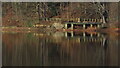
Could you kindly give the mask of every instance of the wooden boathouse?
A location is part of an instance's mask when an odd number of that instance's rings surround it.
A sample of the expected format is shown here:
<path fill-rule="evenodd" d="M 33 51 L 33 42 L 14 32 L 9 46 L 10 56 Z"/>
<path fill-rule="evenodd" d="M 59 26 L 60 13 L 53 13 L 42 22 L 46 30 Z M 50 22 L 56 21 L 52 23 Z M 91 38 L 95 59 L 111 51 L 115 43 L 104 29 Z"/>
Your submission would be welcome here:
<path fill-rule="evenodd" d="M 64 23 L 63 26 L 64 24 L 64 29 L 76 29 L 78 27 L 81 29 L 85 29 L 89 27 L 93 27 L 98 28 L 103 27 L 105 23 L 103 23 L 103 19 L 92 19 L 78 18 L 43 18 L 40 20 L 46 21 L 55 22 L 55 23 L 59 22 L 60 24 L 60 22 Z"/>

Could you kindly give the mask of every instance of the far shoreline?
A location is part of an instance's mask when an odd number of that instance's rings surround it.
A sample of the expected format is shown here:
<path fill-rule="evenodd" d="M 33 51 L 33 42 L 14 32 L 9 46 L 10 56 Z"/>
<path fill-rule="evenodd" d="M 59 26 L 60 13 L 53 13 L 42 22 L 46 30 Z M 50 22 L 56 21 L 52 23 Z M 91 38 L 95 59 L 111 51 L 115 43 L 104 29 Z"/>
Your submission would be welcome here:
<path fill-rule="evenodd" d="M 0 31 L 6 32 L 4 31 L 12 32 L 10 31 L 15 32 L 34 32 L 39 31 L 37 32 L 42 31 L 49 31 L 47 30 L 52 31 L 68 31 L 81 32 L 99 32 L 112 33 L 110 32 L 114 33 L 112 32 L 119 33 L 120 33 L 120 28 L 113 28 L 99 29 L 72 29 L 74 30 L 70 29 L 53 29 L 49 28 L 49 29 L 41 27 L 40 28 L 30 27 L 1 27 L 2 30 Z"/>

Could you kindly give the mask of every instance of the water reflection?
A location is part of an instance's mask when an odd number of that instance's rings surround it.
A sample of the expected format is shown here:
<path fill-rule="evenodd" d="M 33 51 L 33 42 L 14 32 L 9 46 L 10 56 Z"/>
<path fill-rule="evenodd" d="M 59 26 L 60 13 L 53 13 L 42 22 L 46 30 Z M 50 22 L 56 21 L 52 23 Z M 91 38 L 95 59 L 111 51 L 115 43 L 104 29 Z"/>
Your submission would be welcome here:
<path fill-rule="evenodd" d="M 118 51 L 117 47 L 118 47 L 116 43 L 114 42 L 118 39 L 116 37 L 114 41 L 113 39 L 111 42 L 112 37 L 111 39 L 108 35 L 99 33 L 88 33 L 82 32 L 84 33 L 68 32 L 59 32 L 43 33 L 39 32 L 41 33 L 35 32 L 37 33 L 3 33 L 3 66 L 104 66 L 109 65 L 116 66 L 118 63 L 118 59 L 117 55 Z"/>

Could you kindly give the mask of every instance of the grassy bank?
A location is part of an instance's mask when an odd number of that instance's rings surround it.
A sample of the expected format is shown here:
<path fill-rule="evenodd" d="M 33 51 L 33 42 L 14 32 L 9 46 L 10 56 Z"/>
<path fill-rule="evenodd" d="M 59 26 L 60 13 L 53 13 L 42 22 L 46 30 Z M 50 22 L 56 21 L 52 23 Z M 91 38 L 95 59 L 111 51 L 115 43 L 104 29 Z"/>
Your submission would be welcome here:
<path fill-rule="evenodd" d="M 34 32 L 40 30 L 38 28 L 28 27 L 2 27 L 2 32 Z"/>

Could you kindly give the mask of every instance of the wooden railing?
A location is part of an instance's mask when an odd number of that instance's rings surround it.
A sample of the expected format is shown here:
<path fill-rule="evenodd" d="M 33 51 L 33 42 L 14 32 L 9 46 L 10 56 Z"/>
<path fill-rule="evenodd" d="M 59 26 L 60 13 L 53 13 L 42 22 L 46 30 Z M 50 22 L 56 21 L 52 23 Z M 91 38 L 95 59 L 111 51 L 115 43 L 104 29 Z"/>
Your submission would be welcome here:
<path fill-rule="evenodd" d="M 41 20 L 48 21 L 62 21 L 75 22 L 103 22 L 103 20 L 101 19 L 91 19 L 79 18 L 41 18 Z"/>

